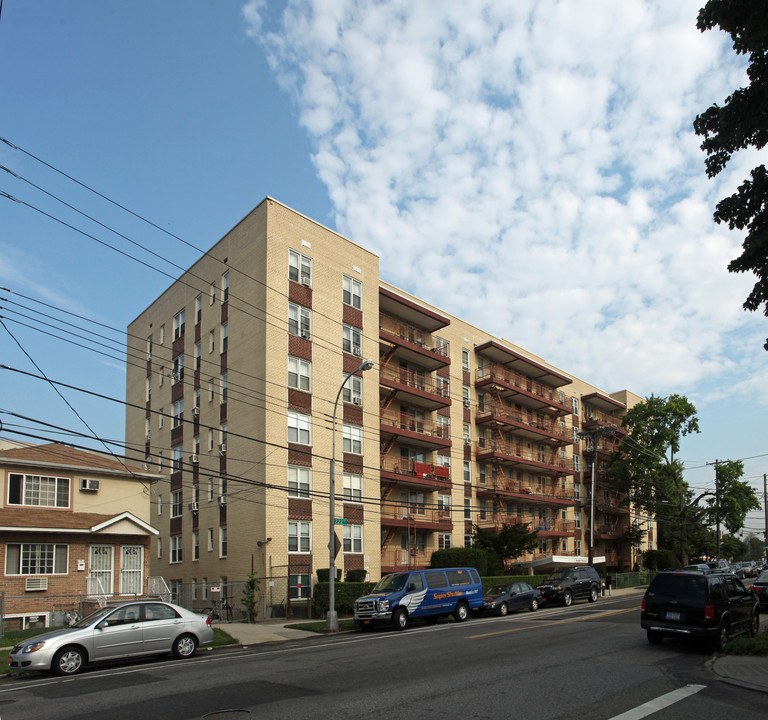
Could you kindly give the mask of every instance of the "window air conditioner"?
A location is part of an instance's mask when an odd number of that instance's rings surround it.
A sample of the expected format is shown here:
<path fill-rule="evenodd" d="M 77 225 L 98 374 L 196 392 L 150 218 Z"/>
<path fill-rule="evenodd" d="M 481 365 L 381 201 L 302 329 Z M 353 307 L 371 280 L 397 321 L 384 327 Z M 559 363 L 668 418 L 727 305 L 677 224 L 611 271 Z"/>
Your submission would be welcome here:
<path fill-rule="evenodd" d="M 358 397 L 352 397 L 352 404 L 359 406 L 363 405 L 362 404 L 362 398 Z"/>
<path fill-rule="evenodd" d="M 188 505 L 188 509 L 193 512 L 197 512 L 199 508 L 198 502 L 190 502 Z"/>
<path fill-rule="evenodd" d="M 220 454 L 224 455 L 227 451 L 227 447 L 226 442 L 221 442 L 218 447 L 219 451 Z"/>
<path fill-rule="evenodd" d="M 302 276 L 301 279 L 301 284 L 305 287 L 310 288 L 311 286 L 311 281 L 309 277 L 307 276 Z"/>
<path fill-rule="evenodd" d="M 362 357 L 362 350 L 360 346 L 353 346 L 352 350 L 352 354 L 358 357 Z"/>
<path fill-rule="evenodd" d="M 307 340 L 311 340 L 311 334 L 309 331 L 303 330 L 301 332 L 301 336 L 302 338 Z"/>
<path fill-rule="evenodd" d="M 200 414 L 200 408 L 198 407 L 193 407 L 192 410 L 192 415 L 195 416 L 199 416 Z"/>
<path fill-rule="evenodd" d="M 225 506 L 227 503 L 227 499 L 226 495 L 222 495 L 218 496 L 218 504 L 221 506 Z"/>
<path fill-rule="evenodd" d="M 48 589 L 48 577 L 28 577 L 25 581 L 25 591 L 44 591 Z"/>
<path fill-rule="evenodd" d="M 147 361 L 151 361 L 152 358 L 151 353 L 148 353 L 147 356 Z"/>
<path fill-rule="evenodd" d="M 197 454 L 192 454 L 190 457 L 190 459 L 191 463 L 195 464 L 199 463 L 199 455 Z"/>
<path fill-rule="evenodd" d="M 98 479 L 93 479 L 81 478 L 80 485 L 80 491 L 88 491 L 95 492 L 99 490 L 99 486 L 100 482 Z"/>

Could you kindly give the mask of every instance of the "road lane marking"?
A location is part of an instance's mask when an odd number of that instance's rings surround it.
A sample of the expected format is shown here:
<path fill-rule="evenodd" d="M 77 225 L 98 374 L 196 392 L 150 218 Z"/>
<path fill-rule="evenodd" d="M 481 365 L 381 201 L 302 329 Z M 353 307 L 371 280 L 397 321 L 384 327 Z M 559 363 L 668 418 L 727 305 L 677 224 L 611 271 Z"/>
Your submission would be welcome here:
<path fill-rule="evenodd" d="M 638 607 L 620 610 L 597 613 L 590 615 L 543 623 L 530 626 L 513 628 L 475 635 L 467 636 L 467 639 L 476 639 L 540 628 L 573 623 L 586 620 L 603 618 L 631 612 L 636 612 L 641 609 Z"/>
<path fill-rule="evenodd" d="M 691 684 L 668 693 L 645 703 L 621 714 L 609 719 L 610 720 L 638 720 L 670 706 L 700 691 L 707 686 L 701 685 Z"/>

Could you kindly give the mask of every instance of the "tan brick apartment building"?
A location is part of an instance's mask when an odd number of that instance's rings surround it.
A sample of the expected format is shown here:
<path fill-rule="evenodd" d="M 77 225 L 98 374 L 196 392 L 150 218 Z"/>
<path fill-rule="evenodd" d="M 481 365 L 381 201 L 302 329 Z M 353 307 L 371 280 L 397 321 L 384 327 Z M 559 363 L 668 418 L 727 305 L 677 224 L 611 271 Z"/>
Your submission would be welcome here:
<path fill-rule="evenodd" d="M 152 550 L 153 571 L 171 584 L 194 583 L 203 599 L 209 585 L 243 580 L 253 568 L 260 577 L 288 577 L 289 597 L 308 597 L 314 574 L 329 564 L 328 496 L 334 402 L 345 378 L 370 357 L 376 366 L 348 381 L 336 407 L 336 515 L 342 548 L 335 564 L 345 570 L 365 567 L 372 579 L 397 568 L 427 565 L 434 549 L 469 543 L 473 522 L 486 527 L 519 520 L 539 530 L 540 548 L 520 561 L 529 570 L 583 562 L 593 537 L 595 561 L 632 566 L 637 549 L 620 541 L 631 515 L 600 475 L 617 435 L 593 434 L 586 440 L 578 433 L 619 426 L 619 416 L 640 398 L 626 391 L 609 394 L 381 280 L 378 256 L 268 197 L 134 320 L 128 328 L 127 443 L 155 471 L 160 463 L 167 478 L 152 487 L 153 523 L 160 531 Z M 594 527 L 589 527 L 593 456 L 595 461 Z M 639 518 L 644 529 L 654 538 L 649 519 Z"/>
<path fill-rule="evenodd" d="M 3 613 L 6 628 L 34 625 L 49 626 L 54 610 L 81 610 L 88 597 L 94 602 L 146 594 L 149 575 L 150 538 L 158 532 L 150 526 L 150 485 L 161 477 L 113 457 L 52 443 L 41 445 L 6 445 L 0 449 L 0 480 L 3 500 L 0 509 L 0 559 L 3 569 L 1 588 L 4 594 Z"/>

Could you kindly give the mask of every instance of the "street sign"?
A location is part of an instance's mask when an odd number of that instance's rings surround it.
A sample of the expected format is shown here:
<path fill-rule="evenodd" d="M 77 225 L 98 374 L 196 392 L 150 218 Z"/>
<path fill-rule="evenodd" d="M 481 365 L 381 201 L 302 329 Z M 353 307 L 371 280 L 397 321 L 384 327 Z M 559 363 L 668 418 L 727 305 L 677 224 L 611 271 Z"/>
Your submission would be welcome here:
<path fill-rule="evenodd" d="M 334 524 L 339 525 L 347 525 L 349 521 L 345 518 L 335 518 L 334 520 Z"/>
<path fill-rule="evenodd" d="M 341 543 L 338 538 L 334 531 L 333 538 L 334 542 L 333 555 L 334 559 L 336 558 L 341 548 Z M 329 541 L 328 546 L 329 551 L 331 550 L 330 543 Z"/>

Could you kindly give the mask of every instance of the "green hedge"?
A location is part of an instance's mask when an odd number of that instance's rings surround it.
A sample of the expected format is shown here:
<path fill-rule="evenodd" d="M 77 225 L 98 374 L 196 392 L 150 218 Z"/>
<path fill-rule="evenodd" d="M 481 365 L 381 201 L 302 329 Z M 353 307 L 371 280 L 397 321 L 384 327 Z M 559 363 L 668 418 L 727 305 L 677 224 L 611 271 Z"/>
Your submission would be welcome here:
<path fill-rule="evenodd" d="M 482 548 L 468 547 L 459 547 L 439 550 L 432 553 L 431 560 L 431 568 L 473 567 L 477 569 L 478 573 L 482 576 L 488 572 L 488 551 Z"/>
<path fill-rule="evenodd" d="M 354 611 L 354 603 L 356 599 L 370 593 L 377 583 L 371 582 L 339 582 L 335 584 L 335 609 L 338 614 L 353 615 Z M 329 609 L 329 582 L 318 582 L 313 587 L 313 606 L 315 614 L 320 617 L 324 617 Z"/>

